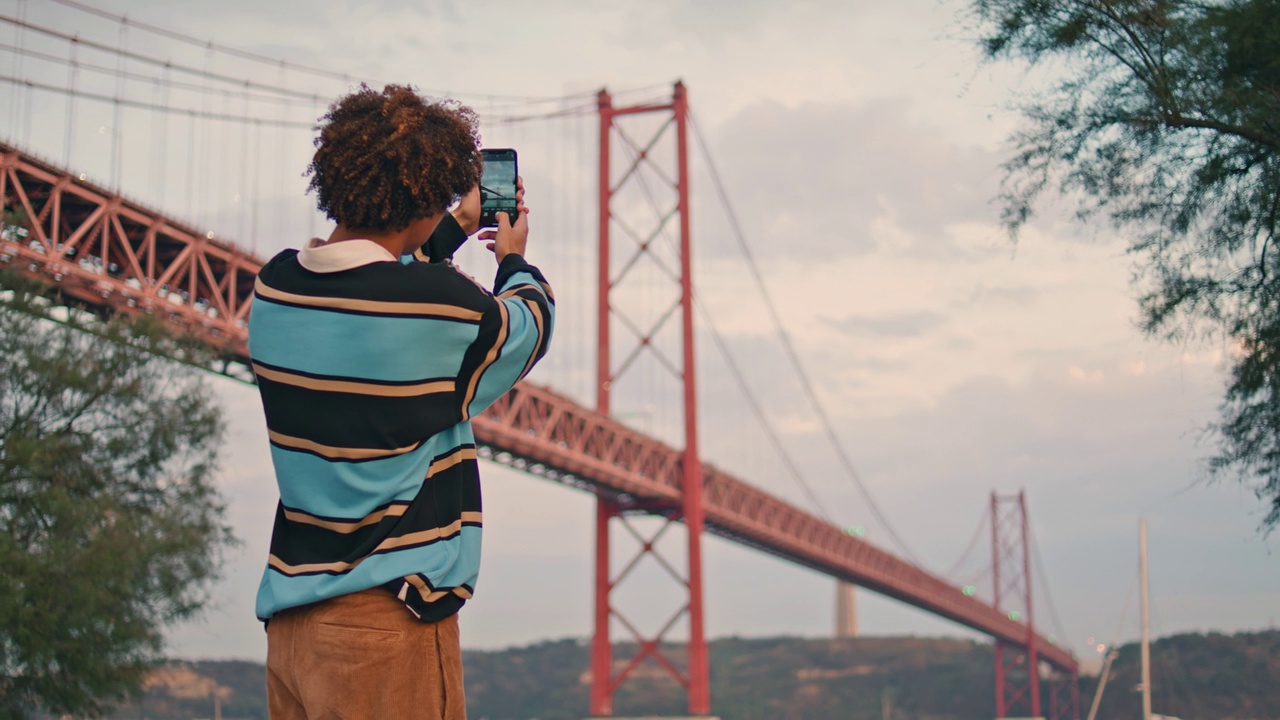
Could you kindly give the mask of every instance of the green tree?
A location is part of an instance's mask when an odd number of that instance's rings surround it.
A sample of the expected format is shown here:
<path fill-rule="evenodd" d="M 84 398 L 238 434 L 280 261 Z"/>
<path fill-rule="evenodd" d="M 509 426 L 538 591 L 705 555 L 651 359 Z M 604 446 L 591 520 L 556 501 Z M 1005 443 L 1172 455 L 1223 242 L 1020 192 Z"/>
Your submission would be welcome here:
<path fill-rule="evenodd" d="M 1129 237 L 1129 249 L 1139 258 L 1137 276 L 1143 329 L 1150 334 L 1176 341 L 1220 335 L 1229 339 L 1231 369 L 1218 420 L 1210 426 L 1219 442 L 1208 461 L 1209 477 L 1233 476 L 1250 485 L 1269 508 L 1261 525 L 1268 530 L 1280 525 L 1280 248 L 1274 248 L 1280 204 L 1280 0 L 1196 2 L 1189 0 L 968 0 L 988 60 L 1010 60 L 1037 67 L 1053 79 L 1045 91 L 1021 99 L 1026 125 L 1012 137 L 1017 151 L 1005 168 L 1004 219 L 1015 235 L 1046 190 L 1057 191 L 1077 204 L 1079 219 L 1105 218 Z"/>
<path fill-rule="evenodd" d="M 233 541 L 211 478 L 223 429 L 219 411 L 198 371 L 164 357 L 176 344 L 156 329 L 154 321 L 93 323 L 81 328 L 73 319 L 55 323 L 30 289 L 6 275 L 0 317 L 0 717 L 22 718 L 40 710 L 98 716 L 114 701 L 133 694 L 162 649 L 164 626 L 197 612 L 207 600 L 208 585 L 219 567 L 220 551 Z"/>

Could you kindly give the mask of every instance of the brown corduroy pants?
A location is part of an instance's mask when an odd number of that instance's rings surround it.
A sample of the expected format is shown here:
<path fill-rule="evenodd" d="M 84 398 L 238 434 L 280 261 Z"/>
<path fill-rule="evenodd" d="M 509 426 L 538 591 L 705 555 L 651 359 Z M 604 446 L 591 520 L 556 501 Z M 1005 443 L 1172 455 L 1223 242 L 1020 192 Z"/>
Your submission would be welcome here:
<path fill-rule="evenodd" d="M 414 618 L 407 608 L 386 590 L 376 588 L 277 613 L 268 624 L 267 687 L 270 720 L 351 720 L 392 718 L 410 720 L 466 720 L 458 618 L 456 614 L 437 623 L 424 623 Z"/>

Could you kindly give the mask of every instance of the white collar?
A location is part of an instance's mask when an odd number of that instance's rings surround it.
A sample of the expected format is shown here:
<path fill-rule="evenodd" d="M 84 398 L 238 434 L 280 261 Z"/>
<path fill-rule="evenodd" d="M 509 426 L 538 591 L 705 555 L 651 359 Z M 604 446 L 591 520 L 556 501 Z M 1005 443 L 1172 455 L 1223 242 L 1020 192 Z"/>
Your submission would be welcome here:
<path fill-rule="evenodd" d="M 373 241 L 365 239 L 354 239 L 331 243 L 326 243 L 318 238 L 313 238 L 298 252 L 298 261 L 304 269 L 317 273 L 332 273 L 351 269 L 376 262 L 393 262 L 397 260 L 388 250 Z"/>

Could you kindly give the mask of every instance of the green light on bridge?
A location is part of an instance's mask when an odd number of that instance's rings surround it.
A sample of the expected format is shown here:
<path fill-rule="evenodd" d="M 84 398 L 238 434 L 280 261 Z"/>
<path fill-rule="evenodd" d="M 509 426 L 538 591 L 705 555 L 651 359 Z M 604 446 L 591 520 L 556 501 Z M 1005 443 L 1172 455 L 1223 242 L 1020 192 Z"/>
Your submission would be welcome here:
<path fill-rule="evenodd" d="M 962 589 L 962 593 L 966 596 L 974 596 L 976 592 L 976 586 L 972 585 L 965 585 Z"/>
<path fill-rule="evenodd" d="M 866 530 L 865 526 L 852 526 L 843 528 L 843 533 L 849 536 L 856 537 L 861 537 L 866 534 Z"/>
<path fill-rule="evenodd" d="M 1016 621 L 1020 620 L 1021 614 L 1019 611 L 1014 610 L 1009 612 L 1008 615 L 1009 619 Z"/>

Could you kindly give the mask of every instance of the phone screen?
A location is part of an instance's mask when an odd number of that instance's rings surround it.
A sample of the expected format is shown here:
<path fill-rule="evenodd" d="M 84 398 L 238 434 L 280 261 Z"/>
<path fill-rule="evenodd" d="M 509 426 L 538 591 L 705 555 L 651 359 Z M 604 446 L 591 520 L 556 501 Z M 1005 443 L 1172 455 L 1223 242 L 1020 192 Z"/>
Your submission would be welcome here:
<path fill-rule="evenodd" d="M 497 227 L 498 223 L 495 214 L 500 211 L 507 213 L 509 221 L 514 223 L 516 219 L 516 198 L 518 169 L 516 152 L 512 149 L 482 149 L 484 165 L 480 186 L 481 194 L 481 227 Z"/>

